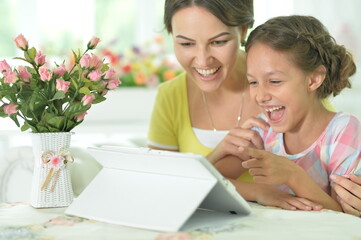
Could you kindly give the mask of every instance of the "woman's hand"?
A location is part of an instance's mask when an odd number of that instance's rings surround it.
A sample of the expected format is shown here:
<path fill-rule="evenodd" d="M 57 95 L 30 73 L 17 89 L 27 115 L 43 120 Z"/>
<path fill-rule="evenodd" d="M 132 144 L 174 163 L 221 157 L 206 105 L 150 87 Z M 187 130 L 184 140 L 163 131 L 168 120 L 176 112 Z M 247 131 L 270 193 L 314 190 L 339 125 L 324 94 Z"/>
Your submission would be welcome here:
<path fill-rule="evenodd" d="M 210 162 L 214 164 L 221 159 L 229 155 L 237 156 L 240 159 L 248 159 L 248 156 L 242 153 L 238 149 L 238 147 L 242 146 L 246 147 L 250 147 L 259 149 L 263 149 L 263 141 L 261 137 L 257 132 L 251 129 L 253 127 L 258 127 L 266 131 L 269 126 L 264 120 L 257 118 L 250 118 L 240 127 L 233 128 L 229 132 L 221 142 L 217 146 L 207 157 Z"/>
<path fill-rule="evenodd" d="M 251 148 L 245 147 L 241 147 L 238 149 L 245 154 L 251 157 L 251 158 L 242 162 L 242 166 L 247 169 L 249 169 L 249 173 L 253 176 L 253 180 L 257 183 L 262 183 L 278 185 L 287 184 L 290 188 L 296 177 L 297 173 L 300 168 L 299 166 L 285 157 L 279 156 L 275 154 L 262 150 Z"/>
<path fill-rule="evenodd" d="M 334 182 L 333 187 L 334 190 L 337 195 L 337 199 L 345 213 L 351 214 L 356 216 L 361 217 L 361 176 L 357 176 L 352 174 L 350 174 L 349 178 L 343 176 L 335 175 L 330 176 L 331 180 Z"/>

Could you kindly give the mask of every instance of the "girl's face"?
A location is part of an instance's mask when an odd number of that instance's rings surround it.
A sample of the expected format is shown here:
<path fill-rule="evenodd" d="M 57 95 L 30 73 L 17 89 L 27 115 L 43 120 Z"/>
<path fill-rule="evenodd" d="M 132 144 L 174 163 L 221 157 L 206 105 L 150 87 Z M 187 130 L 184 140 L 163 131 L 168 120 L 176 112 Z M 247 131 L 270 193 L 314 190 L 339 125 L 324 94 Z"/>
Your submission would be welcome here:
<path fill-rule="evenodd" d="M 187 73 L 189 78 L 196 83 L 197 86 L 204 91 L 209 92 L 217 90 L 225 80 L 230 77 L 238 56 L 241 38 L 241 28 L 235 27 L 230 27 L 222 23 L 219 19 L 203 8 L 197 7 L 188 7 L 177 11 L 172 18 L 172 33 L 174 44 L 174 48 L 175 54 L 179 62 Z"/>
<path fill-rule="evenodd" d="M 262 43 L 255 43 L 250 49 L 247 54 L 247 76 L 250 87 L 250 94 L 252 99 L 255 100 L 267 117 L 274 131 L 279 132 L 296 132 L 302 125 L 315 98 L 314 94 L 309 90 L 308 85 L 310 78 L 310 74 L 307 74 L 296 66 L 290 59 L 289 54 L 275 50 L 267 45 Z"/>

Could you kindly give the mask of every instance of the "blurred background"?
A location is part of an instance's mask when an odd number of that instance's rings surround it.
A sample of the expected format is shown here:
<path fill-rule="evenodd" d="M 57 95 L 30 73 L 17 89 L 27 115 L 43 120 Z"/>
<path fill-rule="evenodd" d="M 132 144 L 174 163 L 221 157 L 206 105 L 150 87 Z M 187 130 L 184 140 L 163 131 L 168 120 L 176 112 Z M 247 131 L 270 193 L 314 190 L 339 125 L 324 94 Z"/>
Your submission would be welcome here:
<path fill-rule="evenodd" d="M 102 56 L 122 75 L 121 79 L 123 83 L 117 90 L 108 92 L 106 101 L 92 106 L 85 118 L 84 122 L 74 129 L 75 133 L 72 138 L 72 152 L 76 158 L 76 165 L 84 167 L 82 163 L 87 162 L 86 171 L 78 171 L 77 178 L 91 179 L 97 171 L 97 167 L 92 168 L 89 164 L 96 164 L 90 158 L 85 149 L 91 145 L 114 144 L 128 146 L 145 146 L 148 124 L 158 84 L 175 76 L 181 70 L 173 54 L 171 38 L 164 32 L 162 21 L 164 0 L 0 0 L 0 60 L 6 59 L 10 64 L 16 62 L 11 58 L 21 56 L 22 52 L 16 49 L 13 39 L 21 33 L 29 40 L 29 44 L 46 54 L 47 58 L 56 61 L 69 60 L 72 54 L 71 50 L 84 49 L 91 36 L 98 36 L 101 40 L 96 50 L 97 54 Z M 361 9 L 361 0 L 302 0 L 254 0 L 255 27 L 273 16 L 296 14 L 311 15 L 319 18 L 339 43 L 345 45 L 353 54 L 359 70 L 352 80 L 352 89 L 347 89 L 331 101 L 337 110 L 353 114 L 361 120 L 361 95 L 361 17 L 357 9 Z M 10 118 L 0 118 L 0 201 L 26 201 L 29 196 L 29 184 L 31 180 L 33 162 L 32 158 L 31 141 L 28 133 L 22 133 Z M 22 184 L 26 190 L 19 189 Z"/>

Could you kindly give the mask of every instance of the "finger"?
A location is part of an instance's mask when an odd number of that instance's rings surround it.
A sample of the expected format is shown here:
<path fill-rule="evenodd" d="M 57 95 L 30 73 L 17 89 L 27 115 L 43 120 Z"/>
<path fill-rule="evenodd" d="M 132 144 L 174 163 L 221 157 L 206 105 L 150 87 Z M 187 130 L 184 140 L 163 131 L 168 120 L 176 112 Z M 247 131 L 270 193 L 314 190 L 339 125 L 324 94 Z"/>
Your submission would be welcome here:
<path fill-rule="evenodd" d="M 361 199 L 355 196 L 340 185 L 336 184 L 334 184 L 333 188 L 337 195 L 338 195 L 339 199 L 346 203 L 352 207 L 361 211 Z"/>
<path fill-rule="evenodd" d="M 361 213 L 345 202 L 341 199 L 339 199 L 339 202 L 342 208 L 345 213 L 353 215 L 359 217 L 361 217 Z"/>
<path fill-rule="evenodd" d="M 288 203 L 291 205 L 295 207 L 300 210 L 309 211 L 313 210 L 312 209 L 312 207 L 302 202 L 299 198 L 295 197 L 290 199 L 289 198 Z"/>
<path fill-rule="evenodd" d="M 252 158 L 248 160 L 242 162 L 242 166 L 245 168 L 258 168 L 262 167 L 262 165 L 261 161 L 257 160 L 259 159 Z"/>
<path fill-rule="evenodd" d="M 337 175 L 336 176 L 335 174 L 330 176 L 331 180 L 332 180 L 340 186 L 342 187 L 353 194 L 360 199 L 361 199 L 361 186 L 353 181 L 351 180 L 354 179 L 354 180 L 358 181 L 358 177 L 350 175 L 350 176 L 352 179 L 349 179 L 345 177 Z M 249 155 L 248 153 L 247 155 Z"/>
<path fill-rule="evenodd" d="M 305 205 L 309 206 L 312 209 L 310 210 L 318 211 L 322 209 L 323 208 L 322 205 L 321 205 L 317 203 L 315 203 L 307 199 L 303 198 L 299 198 L 297 199 Z"/>
<path fill-rule="evenodd" d="M 232 129 L 230 133 L 234 138 L 235 136 L 235 141 L 237 141 L 243 144 L 237 144 L 236 142 L 236 145 L 241 146 L 250 146 L 254 145 L 257 149 L 264 149 L 264 143 L 262 138 L 257 131 L 248 129 L 243 129 L 237 128 L 239 129 Z"/>
<path fill-rule="evenodd" d="M 238 150 L 249 156 L 254 157 L 252 158 L 263 159 L 267 153 L 266 151 L 258 149 L 251 148 L 245 147 L 239 147 Z"/>
<path fill-rule="evenodd" d="M 361 176 L 358 176 L 354 174 L 350 174 L 349 177 L 352 181 L 360 185 L 361 185 Z"/>
<path fill-rule="evenodd" d="M 250 118 L 243 123 L 241 127 L 246 129 L 250 129 L 254 127 L 256 127 L 260 128 L 265 131 L 268 130 L 269 126 L 269 124 L 267 122 L 260 118 L 253 117 L 251 118 Z"/>

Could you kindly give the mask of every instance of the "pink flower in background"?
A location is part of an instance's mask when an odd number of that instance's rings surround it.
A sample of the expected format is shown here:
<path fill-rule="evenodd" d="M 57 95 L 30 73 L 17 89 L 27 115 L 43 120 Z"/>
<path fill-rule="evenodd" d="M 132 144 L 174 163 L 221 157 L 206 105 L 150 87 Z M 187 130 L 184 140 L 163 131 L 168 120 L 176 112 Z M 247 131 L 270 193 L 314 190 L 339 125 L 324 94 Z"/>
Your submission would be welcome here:
<path fill-rule="evenodd" d="M 82 101 L 84 105 L 90 105 L 95 98 L 94 94 L 89 95 L 91 96 L 85 95 L 84 96 L 81 101 L 81 103 Z"/>
<path fill-rule="evenodd" d="M 88 112 L 83 112 L 85 113 L 82 113 L 78 115 L 77 115 L 74 117 L 78 123 L 79 122 L 82 121 L 87 113 Z"/>
<path fill-rule="evenodd" d="M 22 66 L 19 66 L 18 69 L 18 74 L 21 79 L 25 82 L 29 82 L 29 80 L 32 75 L 28 72 L 26 67 Z"/>
<path fill-rule="evenodd" d="M 9 116 L 13 114 L 17 113 L 18 109 L 17 111 L 17 107 L 18 105 L 12 103 L 7 105 L 6 105 L 3 107 L 4 113 L 8 115 Z"/>
<path fill-rule="evenodd" d="M 109 90 L 112 90 L 117 88 L 120 84 L 121 83 L 120 80 L 116 79 L 112 79 L 114 80 L 109 80 L 107 87 Z"/>
<path fill-rule="evenodd" d="M 40 79 L 43 81 L 50 81 L 52 77 L 52 73 L 46 68 L 44 67 L 40 67 L 42 68 L 39 68 Z"/>
<path fill-rule="evenodd" d="M 91 81 L 96 81 L 100 80 L 101 76 L 102 76 L 102 72 L 98 69 L 96 70 L 95 70 L 89 73 L 88 76 Z"/>
<path fill-rule="evenodd" d="M 81 58 L 80 63 L 81 67 L 88 67 L 90 66 L 90 62 L 91 58 L 89 54 L 86 54 Z"/>
<path fill-rule="evenodd" d="M 57 77 L 62 77 L 67 71 L 64 64 L 61 65 L 55 69 L 54 70 L 54 75 L 57 75 Z"/>
<path fill-rule="evenodd" d="M 42 54 L 42 52 L 40 51 L 36 53 L 35 59 L 34 59 L 36 64 L 39 66 L 40 66 L 44 65 L 46 61 L 45 58 L 46 56 Z"/>
<path fill-rule="evenodd" d="M 92 55 L 90 61 L 89 67 L 92 68 L 98 69 L 99 68 L 103 65 L 103 61 L 98 57 L 96 55 Z"/>
<path fill-rule="evenodd" d="M 16 73 L 11 71 L 12 70 L 5 72 L 4 75 L 5 76 L 4 83 L 13 83 L 17 82 L 18 78 Z"/>
<path fill-rule="evenodd" d="M 17 47 L 21 49 L 26 51 L 28 48 L 28 42 L 22 34 L 20 34 L 15 38 L 14 39 L 15 43 Z"/>
<path fill-rule="evenodd" d="M 11 71 L 11 67 L 9 65 L 6 61 L 7 60 L 3 60 L 1 61 L 0 62 L 0 72 L 4 72 Z"/>
<path fill-rule="evenodd" d="M 68 91 L 70 84 L 71 83 L 61 79 L 57 79 L 56 82 L 56 89 L 60 91 L 63 91 L 65 93 Z"/>
<path fill-rule="evenodd" d="M 90 41 L 89 41 L 87 45 L 88 49 L 93 49 L 97 46 L 100 41 L 100 39 L 96 37 L 92 37 Z"/>
<path fill-rule="evenodd" d="M 110 69 L 106 71 L 105 74 L 105 79 L 112 79 L 116 72 L 114 71 L 116 70 Z"/>

